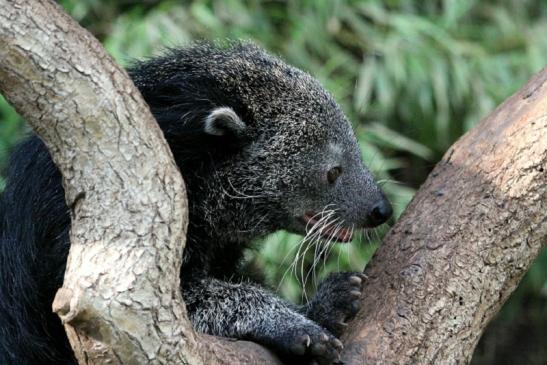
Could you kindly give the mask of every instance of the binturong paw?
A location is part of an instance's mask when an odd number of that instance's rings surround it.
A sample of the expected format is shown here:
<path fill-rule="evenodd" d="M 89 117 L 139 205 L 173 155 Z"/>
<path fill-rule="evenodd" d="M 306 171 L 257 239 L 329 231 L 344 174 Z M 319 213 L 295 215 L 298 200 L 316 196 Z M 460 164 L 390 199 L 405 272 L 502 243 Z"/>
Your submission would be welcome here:
<path fill-rule="evenodd" d="M 300 364 L 331 365 L 340 364 L 340 354 L 343 348 L 342 342 L 324 329 L 314 323 L 307 323 L 305 326 L 299 325 L 289 329 L 285 332 L 280 340 L 283 342 L 282 346 L 286 356 L 286 362 L 289 364 Z"/>
<path fill-rule="evenodd" d="M 343 272 L 341 273 L 332 273 L 320 284 L 315 295 L 308 305 L 306 316 L 325 328 L 338 337 L 340 336 L 347 326 L 347 322 L 353 318 L 360 309 L 363 284 L 367 277 L 363 273 L 351 272 Z"/>

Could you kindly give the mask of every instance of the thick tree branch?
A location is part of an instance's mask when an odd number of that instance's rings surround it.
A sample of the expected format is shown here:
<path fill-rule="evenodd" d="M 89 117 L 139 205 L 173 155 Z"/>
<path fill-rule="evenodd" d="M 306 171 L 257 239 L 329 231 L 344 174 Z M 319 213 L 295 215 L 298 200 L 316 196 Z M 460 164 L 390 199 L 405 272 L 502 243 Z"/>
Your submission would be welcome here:
<path fill-rule="evenodd" d="M 399 221 L 388 234 L 366 271 L 370 278 L 364 290 L 363 308 L 344 338 L 346 349 L 344 357 L 348 364 L 460 364 L 469 362 L 475 346 L 486 326 L 515 288 L 547 240 L 547 69 L 543 69 L 524 87 L 451 147 L 421 188 Z"/>
<path fill-rule="evenodd" d="M 271 364 L 277 362 L 267 351 L 254 344 L 229 341 L 195 334 L 187 317 L 180 290 L 179 275 L 187 221 L 187 207 L 184 184 L 161 132 L 140 94 L 127 75 L 106 53 L 98 41 L 69 17 L 52 1 L 0 0 L 0 91 L 43 139 L 62 173 L 67 202 L 72 211 L 71 247 L 63 286 L 57 294 L 53 307 L 63 321 L 80 364 L 231 364 L 239 362 Z"/>

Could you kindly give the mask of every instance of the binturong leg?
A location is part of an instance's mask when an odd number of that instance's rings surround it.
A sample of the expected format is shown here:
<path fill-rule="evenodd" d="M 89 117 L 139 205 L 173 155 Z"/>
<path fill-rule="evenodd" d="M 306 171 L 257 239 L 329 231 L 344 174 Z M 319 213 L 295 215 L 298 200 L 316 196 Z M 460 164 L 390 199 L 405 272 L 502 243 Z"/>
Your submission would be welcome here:
<path fill-rule="evenodd" d="M 327 330 L 298 312 L 295 306 L 290 304 L 264 289 L 249 283 L 231 283 L 211 278 L 206 278 L 187 283 L 187 289 L 183 289 L 183 296 L 187 305 L 190 318 L 196 330 L 208 334 L 253 341 L 269 347 L 290 363 L 303 363 L 307 360 L 312 360 L 321 365 L 332 364 L 338 360 L 342 349 L 342 343 Z"/>

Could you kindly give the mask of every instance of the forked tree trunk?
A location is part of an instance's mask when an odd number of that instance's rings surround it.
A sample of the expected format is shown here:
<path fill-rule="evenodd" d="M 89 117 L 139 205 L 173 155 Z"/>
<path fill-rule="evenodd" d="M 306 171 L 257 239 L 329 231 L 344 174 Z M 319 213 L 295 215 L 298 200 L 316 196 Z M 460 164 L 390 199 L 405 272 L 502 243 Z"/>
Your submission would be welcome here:
<path fill-rule="evenodd" d="M 63 321 L 80 364 L 229 364 L 280 364 L 267 350 L 255 344 L 195 334 L 187 318 L 179 287 L 179 270 L 184 246 L 187 217 L 184 184 L 162 135 L 140 94 L 126 75 L 105 52 L 99 43 L 49 0 L 0 0 L 0 91 L 44 140 L 63 175 L 67 202 L 72 211 L 71 248 L 63 286 L 55 298 L 54 309 Z M 508 297 L 546 241 L 547 86 L 545 69 L 524 88 L 451 148 L 419 192 L 397 225 L 391 230 L 366 272 L 371 276 L 365 288 L 364 309 L 346 333 L 344 357 L 348 364 L 446 364 L 467 362 L 483 329 Z"/>

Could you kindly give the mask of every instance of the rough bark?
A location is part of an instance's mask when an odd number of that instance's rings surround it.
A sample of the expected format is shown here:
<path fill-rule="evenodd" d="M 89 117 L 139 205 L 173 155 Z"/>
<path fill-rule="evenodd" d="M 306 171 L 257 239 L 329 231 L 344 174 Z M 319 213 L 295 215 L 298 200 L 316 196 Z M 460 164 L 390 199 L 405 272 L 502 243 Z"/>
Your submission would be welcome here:
<path fill-rule="evenodd" d="M 485 327 L 502 306 L 547 241 L 547 68 L 530 80 L 528 84 L 452 146 L 427 179 L 399 221 L 388 234 L 365 272 L 371 277 L 364 290 L 363 308 L 344 337 L 345 350 L 344 359 L 347 364 L 463 364 L 470 361 L 474 349 Z"/>
<path fill-rule="evenodd" d="M 232 364 L 240 362 L 269 364 L 277 362 L 269 352 L 252 343 L 236 342 L 195 334 L 187 317 L 180 290 L 179 275 L 187 222 L 187 205 L 183 181 L 161 132 L 140 94 L 127 75 L 106 53 L 98 41 L 69 17 L 51 0 L 0 1 L 0 91 L 45 142 L 62 174 L 67 202 L 72 211 L 71 245 L 64 282 L 53 303 L 53 309 L 59 314 L 80 364 Z"/>
<path fill-rule="evenodd" d="M 65 324 L 72 345 L 81 364 L 110 363 L 272 364 L 279 363 L 267 350 L 255 344 L 194 334 L 180 296 L 178 271 L 185 238 L 186 206 L 184 186 L 165 141 L 140 95 L 126 75 L 103 50 L 99 43 L 50 1 L 0 1 L 0 91 L 45 141 L 64 177 L 67 202 L 73 212 L 72 244 L 65 280 L 53 306 Z M 344 357 L 348 364 L 447 364 L 467 362 L 483 329 L 517 284 L 546 241 L 547 75 L 545 70 L 451 148 L 422 187 L 397 225 L 391 230 L 366 272 L 371 277 L 365 289 L 364 308 L 346 333 Z"/>

